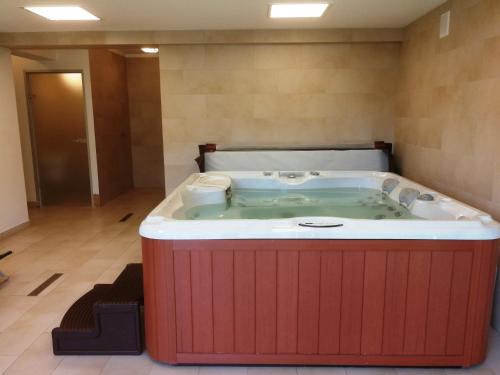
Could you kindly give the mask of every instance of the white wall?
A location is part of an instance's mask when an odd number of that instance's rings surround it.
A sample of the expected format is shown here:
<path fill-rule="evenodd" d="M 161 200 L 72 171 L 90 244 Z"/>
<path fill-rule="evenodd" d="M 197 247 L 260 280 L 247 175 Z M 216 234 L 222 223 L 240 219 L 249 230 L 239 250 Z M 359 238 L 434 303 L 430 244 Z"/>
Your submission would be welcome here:
<path fill-rule="evenodd" d="M 24 181 L 19 129 L 17 112 L 16 111 L 16 102 L 10 55 L 10 51 L 0 48 L 0 234 L 29 220 L 26 201 L 25 181 Z"/>
<path fill-rule="evenodd" d="M 26 93 L 25 78 L 26 72 L 52 71 L 65 70 L 82 71 L 85 98 L 87 130 L 90 170 L 92 189 L 92 194 L 99 194 L 96 149 L 95 143 L 94 122 L 91 89 L 89 59 L 87 50 L 57 50 L 55 60 L 37 61 L 15 56 L 12 56 L 12 65 L 14 73 L 14 77 L 21 138 L 22 151 L 28 201 L 37 201 L 37 196 L 35 178 L 35 172 L 33 161 L 28 112 Z"/>

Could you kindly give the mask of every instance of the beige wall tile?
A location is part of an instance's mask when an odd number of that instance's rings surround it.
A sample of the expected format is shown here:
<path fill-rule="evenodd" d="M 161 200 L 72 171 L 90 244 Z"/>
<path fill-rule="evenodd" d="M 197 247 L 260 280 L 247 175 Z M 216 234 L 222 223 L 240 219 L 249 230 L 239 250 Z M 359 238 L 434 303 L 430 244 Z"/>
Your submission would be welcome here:
<path fill-rule="evenodd" d="M 286 94 L 293 93 L 297 93 L 324 92 L 326 88 L 327 79 L 329 71 L 327 70 L 313 69 L 285 69 L 276 71 L 278 89 L 278 93 L 282 93 Z"/>
<path fill-rule="evenodd" d="M 500 109 L 498 98 L 500 94 L 500 27 L 498 26 L 500 3 L 494 0 L 450 0 L 441 7 L 413 23 L 406 29 L 406 38 L 401 49 L 401 79 L 399 88 L 397 113 L 399 117 L 395 133 L 396 145 L 396 159 L 403 174 L 429 185 L 488 212 L 500 219 L 500 197 L 498 191 L 499 186 L 495 166 L 500 163 Z M 439 14 L 448 9 L 452 9 L 452 24 L 449 38 L 438 39 Z"/>
<path fill-rule="evenodd" d="M 278 95 L 269 94 L 265 95 L 255 95 L 253 115 L 256 119 L 275 118 L 279 118 L 300 117 L 298 116 L 307 117 L 307 115 L 302 109 L 305 105 L 306 98 L 297 94 L 286 94 Z"/>
<path fill-rule="evenodd" d="M 206 97 L 203 95 L 169 95 L 162 99 L 163 103 L 163 116 L 167 118 L 194 118 L 205 117 L 207 112 L 206 107 Z"/>
<path fill-rule="evenodd" d="M 234 95 L 227 94 L 229 95 L 206 95 L 206 114 L 207 118 L 217 119 L 228 118 L 232 118 L 251 117 L 253 112 L 254 97 L 252 95 L 232 94 Z"/>
<path fill-rule="evenodd" d="M 338 69 L 347 68 L 350 66 L 351 56 L 351 43 L 341 43 L 337 44 L 318 44 L 302 45 L 302 67 L 305 68 L 330 69 Z"/>
<path fill-rule="evenodd" d="M 243 45 L 207 45 L 205 48 L 205 60 L 204 69 L 252 69 L 253 67 L 254 49 Z"/>
<path fill-rule="evenodd" d="M 301 45 L 259 45 L 251 48 L 254 52 L 254 69 L 286 69 L 297 68 L 302 65 L 302 58 L 303 54 Z"/>
<path fill-rule="evenodd" d="M 183 84 L 184 94 L 222 94 L 227 91 L 226 84 L 226 79 L 228 72 L 224 70 L 212 70 L 208 74 L 206 70 L 200 69 L 194 70 L 184 70 L 182 75 L 183 79 L 182 82 Z"/>
<path fill-rule="evenodd" d="M 166 144 L 168 146 L 165 150 L 164 157 L 167 164 L 172 164 L 176 165 L 181 164 L 190 164 L 194 159 L 197 155 L 197 151 L 191 143 L 171 142 Z"/>
<path fill-rule="evenodd" d="M 392 140 L 395 115 L 396 82 L 399 74 L 398 61 L 400 53 L 398 43 L 334 44 L 246 45 L 161 46 L 160 56 L 163 128 L 163 139 L 165 147 L 165 166 L 167 191 L 196 169 L 193 159 L 197 156 L 197 145 L 206 142 L 244 145 L 295 144 L 323 144 L 371 142 L 377 139 Z"/>
<path fill-rule="evenodd" d="M 185 82 L 184 71 L 179 69 L 168 69 L 162 70 L 160 81 L 161 83 L 161 88 L 162 98 L 166 95 L 175 94 L 186 94 L 188 91 Z"/>
<path fill-rule="evenodd" d="M 500 202 L 500 164 L 497 164 L 496 169 L 494 173 L 494 182 L 492 186 L 492 198 L 494 202 Z"/>
<path fill-rule="evenodd" d="M 256 94 L 274 94 L 278 93 L 279 80 L 278 75 L 276 70 L 262 69 L 257 69 L 259 70 L 254 70 L 250 73 L 252 78 L 252 92 Z"/>
<path fill-rule="evenodd" d="M 356 44 L 352 44 L 350 51 L 350 62 L 349 66 L 352 68 L 359 68 L 378 69 L 396 67 L 399 65 L 399 56 L 400 48 L 399 44 L 389 43 L 380 43 L 382 44 L 374 43 L 358 43 Z"/>
<path fill-rule="evenodd" d="M 198 69 L 204 66 L 205 58 L 205 46 L 169 46 L 167 51 L 164 47 L 160 51 L 160 69 L 172 69 L 176 70 L 193 69 Z"/>

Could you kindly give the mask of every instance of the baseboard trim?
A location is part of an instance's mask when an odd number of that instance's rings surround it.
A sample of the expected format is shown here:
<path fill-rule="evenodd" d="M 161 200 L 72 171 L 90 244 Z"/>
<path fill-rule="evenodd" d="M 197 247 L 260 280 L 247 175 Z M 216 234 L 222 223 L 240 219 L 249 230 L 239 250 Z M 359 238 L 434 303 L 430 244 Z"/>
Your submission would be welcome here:
<path fill-rule="evenodd" d="M 30 225 L 30 221 L 29 220 L 25 222 L 15 226 L 3 232 L 0 232 L 0 239 L 3 239 L 16 233 L 26 228 Z"/>

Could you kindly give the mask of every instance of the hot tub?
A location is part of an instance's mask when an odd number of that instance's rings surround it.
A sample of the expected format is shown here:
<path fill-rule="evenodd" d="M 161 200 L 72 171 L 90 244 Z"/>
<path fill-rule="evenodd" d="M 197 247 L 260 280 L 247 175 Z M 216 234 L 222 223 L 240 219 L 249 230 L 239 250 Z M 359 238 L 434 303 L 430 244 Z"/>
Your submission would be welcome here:
<path fill-rule="evenodd" d="M 482 362 L 485 357 L 496 263 L 495 241 L 500 237 L 500 226 L 489 215 L 392 173 L 380 172 L 358 172 L 287 171 L 281 172 L 217 172 L 193 174 L 160 204 L 142 223 L 146 335 L 148 352 L 156 360 L 173 364 L 277 364 L 439 366 L 469 366 Z"/>

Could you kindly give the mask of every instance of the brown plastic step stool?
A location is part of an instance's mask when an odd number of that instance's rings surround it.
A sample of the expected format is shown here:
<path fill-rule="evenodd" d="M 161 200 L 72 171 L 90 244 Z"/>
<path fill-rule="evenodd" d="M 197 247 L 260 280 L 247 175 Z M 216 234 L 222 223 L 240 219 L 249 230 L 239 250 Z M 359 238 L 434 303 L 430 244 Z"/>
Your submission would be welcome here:
<path fill-rule="evenodd" d="M 143 302 L 142 264 L 128 264 L 113 284 L 98 284 L 74 303 L 64 315 L 60 327 L 52 329 L 53 351 L 55 355 L 97 355 L 101 354 L 124 355 L 139 354 L 143 353 L 143 344 L 141 310 Z"/>

